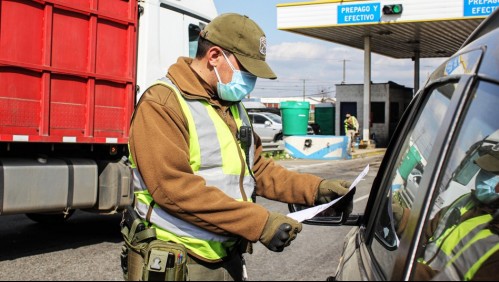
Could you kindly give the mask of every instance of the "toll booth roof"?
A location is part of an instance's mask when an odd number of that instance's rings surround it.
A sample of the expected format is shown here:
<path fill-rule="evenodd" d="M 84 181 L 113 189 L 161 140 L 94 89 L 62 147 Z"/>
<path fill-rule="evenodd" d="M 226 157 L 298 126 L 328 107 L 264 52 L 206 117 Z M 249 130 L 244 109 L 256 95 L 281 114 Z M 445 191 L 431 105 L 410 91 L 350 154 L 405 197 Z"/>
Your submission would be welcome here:
<path fill-rule="evenodd" d="M 370 47 L 372 52 L 395 58 L 413 58 L 418 52 L 420 58 L 449 57 L 457 51 L 469 35 L 477 28 L 479 24 L 499 6 L 499 1 L 479 0 L 399 0 L 383 1 L 339 0 L 321 0 L 305 2 L 285 3 L 277 5 L 277 25 L 278 29 L 344 45 L 364 50 L 364 40 L 366 36 L 370 37 Z"/>

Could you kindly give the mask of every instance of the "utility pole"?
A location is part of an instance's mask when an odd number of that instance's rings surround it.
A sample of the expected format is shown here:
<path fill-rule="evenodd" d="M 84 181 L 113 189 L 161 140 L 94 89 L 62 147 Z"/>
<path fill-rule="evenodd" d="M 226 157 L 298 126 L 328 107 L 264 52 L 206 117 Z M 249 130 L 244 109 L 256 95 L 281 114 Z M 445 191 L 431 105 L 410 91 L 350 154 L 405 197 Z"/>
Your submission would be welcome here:
<path fill-rule="evenodd" d="M 351 61 L 349 60 L 344 59 L 340 61 L 344 62 L 343 63 L 343 78 L 341 84 L 345 84 L 346 82 L 346 61 Z"/>
<path fill-rule="evenodd" d="M 303 79 L 303 101 L 305 101 L 305 79 Z"/>

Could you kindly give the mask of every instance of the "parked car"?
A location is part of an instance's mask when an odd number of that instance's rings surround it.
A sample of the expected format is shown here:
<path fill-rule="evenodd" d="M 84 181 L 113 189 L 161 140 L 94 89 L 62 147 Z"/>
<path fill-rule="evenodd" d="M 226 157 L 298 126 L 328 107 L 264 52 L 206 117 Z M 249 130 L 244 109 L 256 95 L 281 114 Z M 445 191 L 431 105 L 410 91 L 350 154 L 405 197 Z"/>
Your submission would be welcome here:
<path fill-rule="evenodd" d="M 346 220 L 343 215 L 325 217 L 318 216 L 304 222 L 310 224 L 354 226 L 346 238 L 340 262 L 336 270 L 331 270 L 332 278 L 339 280 L 390 280 L 405 281 L 418 279 L 417 273 L 423 264 L 428 263 L 426 255 L 431 251 L 438 252 L 425 247 L 437 238 L 441 244 L 453 234 L 450 228 L 457 225 L 454 211 L 458 212 L 457 220 L 461 219 L 461 209 L 450 209 L 441 220 L 433 219 L 436 214 L 459 198 L 471 195 L 476 188 L 475 178 L 479 170 L 474 161 L 480 156 L 499 151 L 499 39 L 499 8 L 483 22 L 466 40 L 459 51 L 437 68 L 414 97 L 398 125 L 372 185 L 367 205 L 363 214 L 350 216 Z M 474 232 L 479 232 L 477 225 L 471 225 L 458 237 L 451 237 L 457 244 L 448 254 L 445 250 L 438 250 L 449 257 L 456 254 L 458 259 L 475 263 L 475 271 L 485 262 L 477 259 L 498 251 L 499 235 L 489 232 L 487 239 L 493 247 L 471 254 L 463 250 L 461 244 L 472 227 Z M 437 257 L 445 261 L 434 271 L 441 274 L 450 269 L 456 275 L 453 279 L 463 280 L 473 278 L 460 274 L 470 268 L 454 268 L 458 261 L 446 262 L 447 257 Z M 394 215 L 393 205 L 405 207 L 410 213 L 405 230 L 399 230 Z M 492 219 L 497 220 L 498 213 L 488 216 L 483 226 L 487 226 Z M 499 279 L 496 266 L 495 270 L 488 272 L 489 278 Z M 427 242 L 430 224 L 437 230 Z M 291 211 L 304 208 L 296 205 L 289 205 Z M 412 199 L 404 202 L 407 194 L 409 188 Z"/>
<path fill-rule="evenodd" d="M 282 139 L 282 121 L 281 116 L 273 113 L 267 112 L 248 112 L 249 116 L 251 119 L 253 124 L 253 128 L 259 136 L 263 142 L 275 142 Z"/>

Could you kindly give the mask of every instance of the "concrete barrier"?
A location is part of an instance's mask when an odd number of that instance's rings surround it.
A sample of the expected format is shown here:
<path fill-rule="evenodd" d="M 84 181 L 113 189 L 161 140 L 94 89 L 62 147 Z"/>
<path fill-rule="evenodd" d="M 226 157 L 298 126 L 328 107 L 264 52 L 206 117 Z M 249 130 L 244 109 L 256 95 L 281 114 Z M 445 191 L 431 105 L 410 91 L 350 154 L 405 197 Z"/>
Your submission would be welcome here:
<path fill-rule="evenodd" d="M 307 135 L 303 136 L 285 136 L 284 139 L 286 152 L 292 157 L 302 159 L 320 159 L 327 160 L 350 159 L 351 157 L 348 153 L 347 149 L 348 143 L 348 137 L 344 136 L 316 135 Z"/>

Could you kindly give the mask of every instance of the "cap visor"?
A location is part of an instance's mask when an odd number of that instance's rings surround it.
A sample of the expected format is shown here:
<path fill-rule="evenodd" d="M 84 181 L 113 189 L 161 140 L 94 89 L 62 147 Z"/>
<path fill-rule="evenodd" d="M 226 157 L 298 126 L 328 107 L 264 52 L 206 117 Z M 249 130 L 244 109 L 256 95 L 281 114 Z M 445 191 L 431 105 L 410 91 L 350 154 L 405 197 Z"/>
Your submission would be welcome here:
<path fill-rule="evenodd" d="M 277 77 L 268 64 L 264 61 L 256 59 L 243 56 L 239 54 L 234 54 L 238 60 L 247 71 L 256 76 L 260 78 L 272 79 L 276 79 Z"/>
<path fill-rule="evenodd" d="M 489 172 L 493 172 L 494 173 L 499 172 L 499 160 L 489 155 L 485 155 L 476 159 L 475 163 L 476 162 L 478 166 L 485 170 Z"/>

